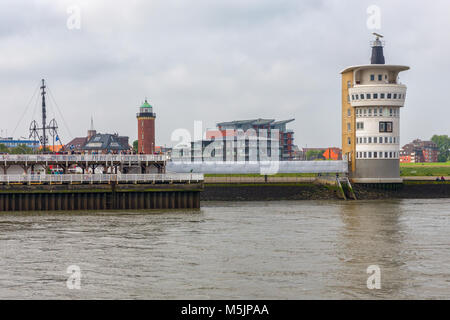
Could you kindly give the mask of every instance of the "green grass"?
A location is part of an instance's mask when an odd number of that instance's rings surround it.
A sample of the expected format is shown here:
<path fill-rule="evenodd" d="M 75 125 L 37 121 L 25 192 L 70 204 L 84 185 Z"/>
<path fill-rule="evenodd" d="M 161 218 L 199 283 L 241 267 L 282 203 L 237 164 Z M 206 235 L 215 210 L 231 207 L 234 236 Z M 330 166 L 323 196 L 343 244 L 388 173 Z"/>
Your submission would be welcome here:
<path fill-rule="evenodd" d="M 442 162 L 426 163 L 401 163 L 401 167 L 417 167 L 440 166 L 450 166 L 450 161 L 446 162 Z"/>
<path fill-rule="evenodd" d="M 450 162 L 440 162 L 436 163 L 404 163 L 400 164 L 401 176 L 450 176 Z"/>

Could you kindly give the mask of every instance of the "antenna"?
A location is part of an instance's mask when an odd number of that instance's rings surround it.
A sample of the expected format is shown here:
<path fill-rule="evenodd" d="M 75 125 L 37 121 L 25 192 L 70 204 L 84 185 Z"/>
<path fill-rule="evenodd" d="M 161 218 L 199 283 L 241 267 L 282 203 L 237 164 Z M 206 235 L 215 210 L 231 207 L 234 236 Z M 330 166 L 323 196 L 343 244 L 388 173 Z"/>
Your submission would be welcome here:
<path fill-rule="evenodd" d="M 377 41 L 379 38 L 383 38 L 384 36 L 378 33 L 375 32 L 371 33 L 377 37 Z"/>

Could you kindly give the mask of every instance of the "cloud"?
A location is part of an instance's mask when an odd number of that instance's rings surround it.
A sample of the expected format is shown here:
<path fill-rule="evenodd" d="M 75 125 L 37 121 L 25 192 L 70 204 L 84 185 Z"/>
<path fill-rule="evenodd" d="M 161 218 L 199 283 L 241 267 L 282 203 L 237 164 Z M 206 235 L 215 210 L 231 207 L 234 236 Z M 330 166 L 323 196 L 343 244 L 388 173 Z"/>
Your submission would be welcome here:
<path fill-rule="evenodd" d="M 59 120 L 63 142 L 85 134 L 92 114 L 97 130 L 104 132 L 118 132 L 135 140 L 137 133 L 135 114 L 140 103 L 148 96 L 157 114 L 157 143 L 171 145 L 170 133 L 177 128 L 193 129 L 193 120 L 202 120 L 205 128 L 221 121 L 261 117 L 281 119 L 297 118 L 290 126 L 296 131 L 295 141 L 301 146 L 340 146 L 340 71 L 348 65 L 369 63 L 371 31 L 366 28 L 366 8 L 373 3 L 369 1 L 274 1 L 270 0 L 188 1 L 175 0 L 161 1 L 49 1 L 2 1 L 0 5 L 0 94 L 2 99 L 0 127 L 11 133 L 19 121 L 15 136 L 26 136 L 33 113 L 29 111 L 22 120 L 21 115 L 41 78 L 46 77 L 70 130 Z M 378 1 L 382 15 L 382 32 L 387 36 L 385 52 L 387 63 L 411 65 L 411 70 L 401 75 L 401 80 L 408 85 L 408 99 L 402 114 L 402 143 L 417 137 L 426 139 L 435 133 L 449 134 L 446 122 L 438 119 L 448 119 L 450 114 L 446 105 L 446 72 L 449 68 L 448 56 L 450 45 L 448 36 L 450 4 L 445 1 L 432 1 L 425 6 L 419 2 L 403 1 Z M 67 30 L 66 23 L 68 16 L 67 7 L 77 4 L 81 9 L 81 30 Z"/>

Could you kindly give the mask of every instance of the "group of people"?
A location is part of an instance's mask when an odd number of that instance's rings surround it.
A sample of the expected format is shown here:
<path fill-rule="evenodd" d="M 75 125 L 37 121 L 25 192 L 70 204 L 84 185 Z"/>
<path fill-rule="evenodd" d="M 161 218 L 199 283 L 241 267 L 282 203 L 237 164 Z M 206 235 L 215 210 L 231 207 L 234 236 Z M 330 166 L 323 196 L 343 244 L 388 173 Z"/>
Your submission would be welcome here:
<path fill-rule="evenodd" d="M 436 180 L 437 181 L 445 181 L 445 177 L 443 175 L 441 178 L 437 177 Z"/>

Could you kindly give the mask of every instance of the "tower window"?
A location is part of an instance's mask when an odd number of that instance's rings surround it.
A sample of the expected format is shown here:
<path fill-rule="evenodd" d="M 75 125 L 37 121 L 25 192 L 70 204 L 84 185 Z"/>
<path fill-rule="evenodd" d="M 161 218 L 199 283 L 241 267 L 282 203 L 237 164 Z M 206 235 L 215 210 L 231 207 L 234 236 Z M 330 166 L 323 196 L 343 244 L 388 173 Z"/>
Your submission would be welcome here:
<path fill-rule="evenodd" d="M 351 131 L 351 124 L 349 123 L 347 123 L 347 131 Z"/>
<path fill-rule="evenodd" d="M 380 121 L 379 124 L 379 132 L 392 132 L 392 122 L 386 122 Z"/>
<path fill-rule="evenodd" d="M 351 110 L 349 107 L 347 110 L 347 115 L 350 116 L 351 116 Z"/>
<path fill-rule="evenodd" d="M 348 145 L 351 145 L 351 138 L 348 138 Z"/>
<path fill-rule="evenodd" d="M 347 87 L 350 88 L 351 86 L 351 81 L 348 81 L 347 83 Z"/>

